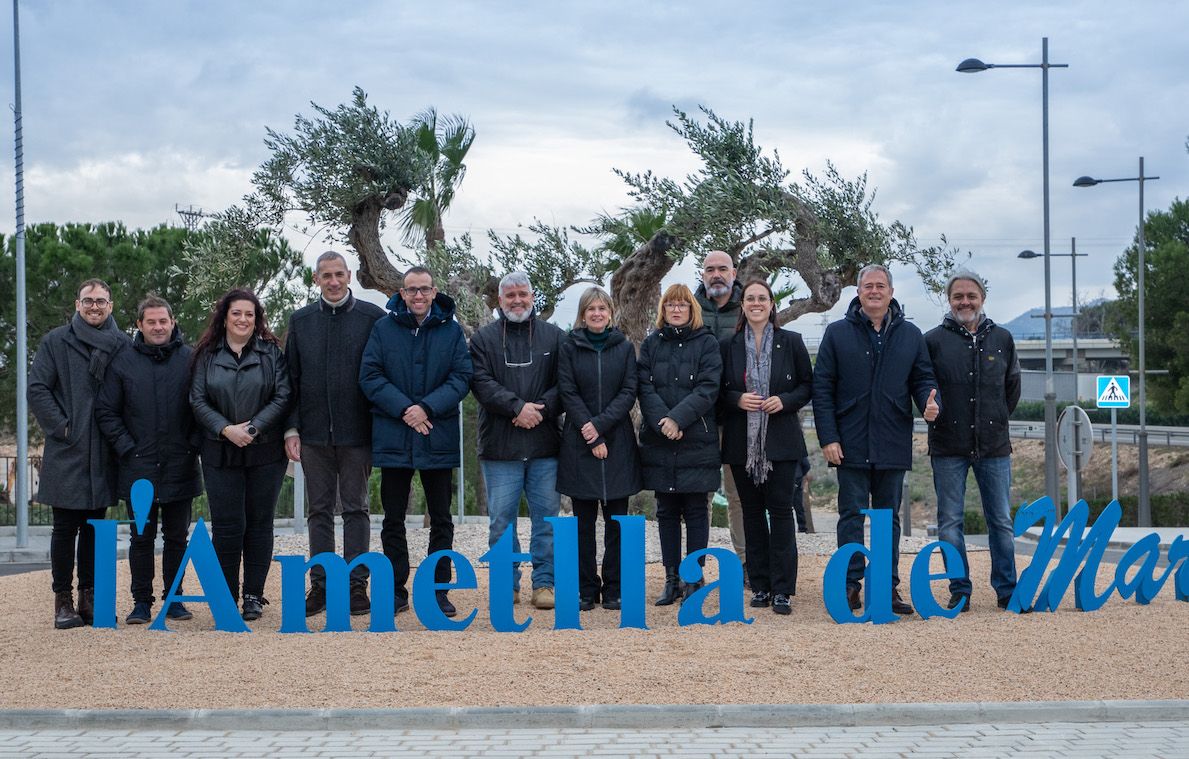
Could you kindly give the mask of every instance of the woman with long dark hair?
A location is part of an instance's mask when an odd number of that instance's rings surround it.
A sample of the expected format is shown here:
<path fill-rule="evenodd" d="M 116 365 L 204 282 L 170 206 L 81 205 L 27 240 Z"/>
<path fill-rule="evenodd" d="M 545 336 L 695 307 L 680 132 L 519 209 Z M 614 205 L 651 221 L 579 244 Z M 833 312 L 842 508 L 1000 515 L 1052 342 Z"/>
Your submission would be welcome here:
<path fill-rule="evenodd" d="M 808 351 L 800 334 L 779 327 L 772 290 L 764 280 L 754 280 L 744 285 L 741 312 L 735 335 L 721 343 L 723 370 L 719 403 L 723 422 L 722 461 L 731 466 L 743 510 L 748 575 L 753 593 L 751 607 L 771 607 L 776 614 L 790 614 L 797 576 L 797 553 L 792 500 L 800 479 L 800 463 L 807 453 L 797 412 L 812 399 L 812 369 Z"/>
<path fill-rule="evenodd" d="M 232 596 L 240 599 L 240 563 L 243 567 L 242 612 L 244 620 L 258 620 L 267 601 L 262 595 L 272 559 L 274 510 L 287 466 L 283 438 L 291 391 L 286 362 L 277 339 L 267 327 L 264 310 L 257 296 L 247 289 L 232 289 L 217 302 L 193 355 L 190 403 L 205 436 L 200 453 L 212 524 L 212 540 Z"/>
<path fill-rule="evenodd" d="M 603 609 L 620 609 L 620 525 L 612 517 L 627 514 L 628 499 L 642 488 L 636 439 L 630 413 L 636 401 L 637 377 L 635 349 L 623 332 L 613 326 L 614 306 L 608 293 L 598 286 L 586 290 L 579 299 L 577 320 L 569 336 L 560 345 L 558 365 L 558 389 L 566 417 L 561 440 L 556 490 L 572 498 L 574 514 L 578 517 L 578 547 L 580 610 L 590 610 L 601 599 Z M 604 522 L 604 553 L 601 579 L 596 561 L 596 523 L 601 503 Z"/>
<path fill-rule="evenodd" d="M 658 305 L 655 329 L 641 344 L 638 367 L 641 420 L 639 437 L 644 487 L 655 491 L 657 524 L 666 578 L 665 588 L 655 605 L 669 605 L 695 591 L 703 582 L 682 586 L 677 572 L 682 559 L 681 526 L 685 521 L 687 554 L 707 547 L 709 534 L 708 495 L 720 485 L 720 462 L 718 428 L 715 416 L 715 403 L 719 390 L 722 364 L 718 340 L 703 324 L 700 306 L 687 286 L 675 283 L 666 290 Z"/>

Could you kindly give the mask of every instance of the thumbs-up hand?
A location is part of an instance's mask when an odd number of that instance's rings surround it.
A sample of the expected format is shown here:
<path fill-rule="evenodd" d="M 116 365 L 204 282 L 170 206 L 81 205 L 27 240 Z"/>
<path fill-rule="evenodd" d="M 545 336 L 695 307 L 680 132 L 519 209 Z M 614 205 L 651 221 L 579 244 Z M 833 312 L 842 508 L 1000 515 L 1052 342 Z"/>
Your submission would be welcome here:
<path fill-rule="evenodd" d="M 923 418 L 928 422 L 934 422 L 940 413 L 940 407 L 936 399 L 937 391 L 935 388 L 931 390 L 923 412 Z"/>

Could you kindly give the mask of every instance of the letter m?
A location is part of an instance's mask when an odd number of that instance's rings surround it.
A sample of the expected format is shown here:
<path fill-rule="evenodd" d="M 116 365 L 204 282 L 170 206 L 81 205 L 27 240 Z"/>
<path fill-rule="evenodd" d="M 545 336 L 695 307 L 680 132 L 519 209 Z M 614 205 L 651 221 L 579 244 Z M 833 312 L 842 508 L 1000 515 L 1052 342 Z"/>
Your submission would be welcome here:
<path fill-rule="evenodd" d="M 1076 576 L 1077 586 L 1075 593 L 1077 608 L 1090 612 L 1100 607 L 1113 590 L 1110 586 L 1101 595 L 1094 592 L 1097 572 L 1112 535 L 1121 518 L 1121 509 L 1116 501 L 1108 505 L 1087 532 L 1089 508 L 1085 501 L 1079 501 L 1055 528 L 1055 508 L 1047 496 L 1020 510 L 1015 523 L 1015 533 L 1020 536 L 1030 524 L 1044 520 L 1032 562 L 1021 574 L 1012 602 L 1017 611 L 1029 608 L 1029 603 L 1035 596 L 1034 611 L 1055 611 Z M 1037 590 L 1063 537 L 1066 541 L 1061 556 L 1038 595 Z"/>
<path fill-rule="evenodd" d="M 336 553 L 324 552 L 307 559 L 303 556 L 279 555 L 274 558 L 281 565 L 282 623 L 279 633 L 308 633 L 304 607 L 305 577 L 314 566 L 319 565 L 325 570 L 326 608 L 326 622 L 323 632 L 351 632 L 349 601 L 350 593 L 350 572 L 358 566 L 367 567 L 371 578 L 371 615 L 369 632 L 392 632 L 396 630 L 394 619 L 394 584 L 391 563 L 383 554 L 370 552 L 361 554 L 349 563 Z"/>

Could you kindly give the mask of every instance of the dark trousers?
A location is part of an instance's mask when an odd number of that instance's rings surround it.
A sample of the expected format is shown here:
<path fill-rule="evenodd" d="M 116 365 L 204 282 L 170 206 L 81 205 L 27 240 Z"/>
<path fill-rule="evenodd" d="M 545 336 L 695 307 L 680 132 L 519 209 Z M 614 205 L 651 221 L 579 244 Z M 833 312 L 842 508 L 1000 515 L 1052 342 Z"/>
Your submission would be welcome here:
<path fill-rule="evenodd" d="M 343 523 L 343 557 L 349 562 L 369 550 L 371 536 L 368 503 L 368 481 L 371 471 L 371 452 L 368 446 L 320 446 L 301 444 L 301 461 L 305 475 L 309 509 L 307 520 L 310 556 L 325 552 L 334 553 L 336 549 L 334 518 L 336 504 L 340 503 Z M 316 588 L 325 589 L 325 571 L 321 565 L 315 565 L 310 572 L 311 585 Z M 366 567 L 356 567 L 351 574 L 351 586 L 364 586 L 369 574 Z"/>
<path fill-rule="evenodd" d="M 392 564 L 394 577 L 394 592 L 398 599 L 404 601 L 408 599 L 407 583 L 410 572 L 410 567 L 405 522 L 413 474 L 418 473 L 425 496 L 430 522 L 428 553 L 452 549 L 454 529 L 450 511 L 453 492 L 452 478 L 453 469 L 418 470 L 403 468 L 382 468 L 381 499 L 384 510 L 381 534 L 383 552 Z M 451 563 L 443 558 L 434 569 L 435 582 L 448 583 L 452 575 Z"/>
<path fill-rule="evenodd" d="M 686 529 L 686 554 L 708 547 L 709 523 L 707 505 L 707 493 L 672 493 L 656 492 L 656 514 L 657 526 L 661 547 L 663 565 L 667 568 L 677 568 L 683 557 L 681 549 L 681 523 L 684 518 Z M 704 558 L 700 558 L 699 563 L 704 565 Z"/>
<path fill-rule="evenodd" d="M 859 512 L 863 509 L 890 509 L 892 513 L 892 567 L 893 587 L 899 586 L 900 581 L 898 569 L 899 555 L 901 493 L 906 472 L 902 470 L 880 470 L 868 467 L 843 467 L 837 468 L 839 490 L 838 503 L 837 543 L 839 547 L 849 543 L 864 543 L 864 515 Z M 847 573 L 847 589 L 861 587 L 864 567 L 863 555 L 856 555 L 851 558 Z"/>
<path fill-rule="evenodd" d="M 52 589 L 55 593 L 71 591 L 77 561 L 78 588 L 82 590 L 94 588 L 94 567 L 95 537 L 94 528 L 86 522 L 90 519 L 103 519 L 106 514 L 106 508 L 88 510 L 66 509 L 54 507 L 50 549 L 52 576 Z"/>
<path fill-rule="evenodd" d="M 744 466 L 731 465 L 741 502 L 748 559 L 746 566 L 751 587 L 755 592 L 765 592 L 795 596 L 798 559 L 793 510 L 793 496 L 795 483 L 799 480 L 800 461 L 776 461 L 763 484 L 755 485 Z"/>
<path fill-rule="evenodd" d="M 237 600 L 240 596 L 239 576 L 241 559 L 243 564 L 243 594 L 262 596 L 272 560 L 275 508 L 288 462 L 283 460 L 255 466 L 223 467 L 202 464 L 212 524 L 212 541 L 230 591 Z"/>
<path fill-rule="evenodd" d="M 811 467 L 809 458 L 805 457 L 800 460 L 798 470 L 798 475 L 794 486 L 793 501 L 793 508 L 796 518 L 798 530 L 801 532 L 807 532 L 807 527 L 803 501 L 804 497 L 803 490 L 803 480 L 805 476 L 809 472 Z"/>
<path fill-rule="evenodd" d="M 134 602 L 152 604 L 155 600 L 152 590 L 155 573 L 154 556 L 159 514 L 164 545 L 162 559 L 164 600 L 176 576 L 186 549 L 191 516 L 192 498 L 175 501 L 152 504 L 142 533 L 137 532 L 132 509 L 128 506 L 128 518 L 132 521 L 128 557 L 131 574 L 131 591 Z M 180 583 L 178 593 L 182 590 Z"/>
<path fill-rule="evenodd" d="M 578 520 L 578 559 L 580 596 L 594 600 L 618 600 L 620 596 L 620 523 L 611 517 L 627 514 L 628 498 L 605 501 L 572 499 L 573 511 Z M 597 555 L 596 526 L 601 502 L 604 522 L 604 553 L 601 565 L 602 575 L 600 580 L 596 559 Z"/>

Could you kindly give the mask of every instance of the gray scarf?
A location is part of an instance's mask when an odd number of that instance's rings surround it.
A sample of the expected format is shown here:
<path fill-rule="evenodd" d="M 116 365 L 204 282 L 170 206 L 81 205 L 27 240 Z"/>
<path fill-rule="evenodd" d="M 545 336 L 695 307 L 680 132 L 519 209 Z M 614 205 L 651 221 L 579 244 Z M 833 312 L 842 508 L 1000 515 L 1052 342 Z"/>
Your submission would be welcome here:
<path fill-rule="evenodd" d="M 756 349 L 754 333 L 749 323 L 745 325 L 746 369 L 745 374 L 745 390 L 767 399 L 769 393 L 772 346 L 774 331 L 771 322 L 765 324 L 760 350 Z M 766 458 L 766 435 L 768 423 L 768 414 L 762 411 L 747 411 L 747 454 L 745 467 L 753 482 L 757 485 L 763 484 L 772 468 L 772 463 Z"/>
<path fill-rule="evenodd" d="M 78 340 L 87 346 L 90 358 L 89 365 L 89 373 L 97 381 L 101 382 L 111 359 L 122 345 L 124 335 L 120 331 L 111 315 L 97 328 L 90 325 L 76 311 L 71 321 L 71 330 Z"/>

